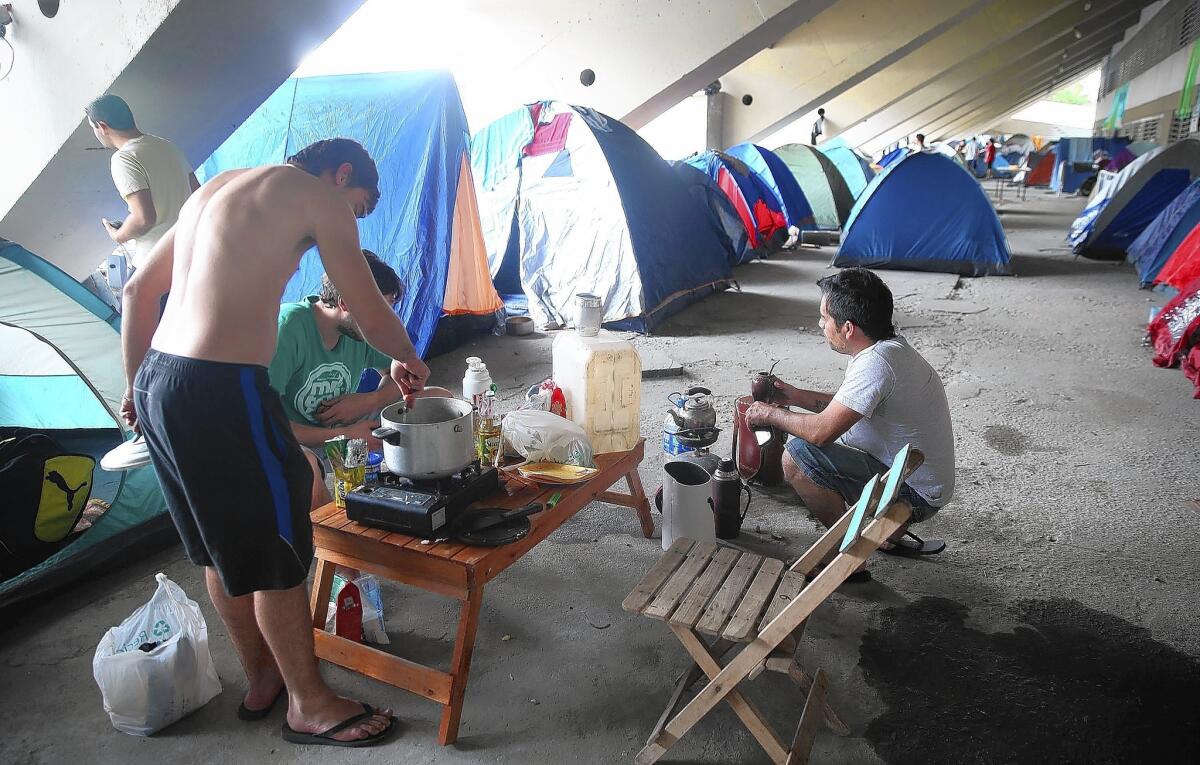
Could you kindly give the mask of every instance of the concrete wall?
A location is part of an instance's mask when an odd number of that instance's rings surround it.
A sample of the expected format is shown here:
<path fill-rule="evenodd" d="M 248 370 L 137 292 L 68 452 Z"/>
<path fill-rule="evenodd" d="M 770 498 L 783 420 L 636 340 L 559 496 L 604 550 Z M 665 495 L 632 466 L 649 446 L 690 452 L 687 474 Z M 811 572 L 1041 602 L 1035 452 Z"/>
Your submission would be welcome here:
<path fill-rule="evenodd" d="M 108 88 L 140 48 L 182 0 L 93 0 L 63 3 L 55 19 L 44 18 L 33 2 L 18 2 L 14 11 L 16 22 L 8 28 L 7 38 L 14 48 L 15 59 L 12 74 L 0 83 L 0 97 L 4 118 L 0 120 L 0 144 L 8 149 L 0 152 L 0 216 L 4 216 L 79 125 L 83 106 Z"/>
<path fill-rule="evenodd" d="M 11 34 L 18 61 L 10 79 L 0 84 L 0 99 L 6 115 L 22 115 L 0 126 L 6 149 L 0 153 L 0 236 L 16 241 L 81 279 L 113 249 L 99 223 L 101 216 L 124 218 L 125 206 L 112 186 L 108 168 L 109 153 L 98 148 L 82 110 L 88 100 L 108 90 L 128 99 L 141 129 L 174 140 L 194 164 L 201 161 L 295 69 L 302 57 L 326 39 L 360 4 L 359 0 L 190 0 L 97 0 L 65 2 L 55 20 L 21 16 Z"/>

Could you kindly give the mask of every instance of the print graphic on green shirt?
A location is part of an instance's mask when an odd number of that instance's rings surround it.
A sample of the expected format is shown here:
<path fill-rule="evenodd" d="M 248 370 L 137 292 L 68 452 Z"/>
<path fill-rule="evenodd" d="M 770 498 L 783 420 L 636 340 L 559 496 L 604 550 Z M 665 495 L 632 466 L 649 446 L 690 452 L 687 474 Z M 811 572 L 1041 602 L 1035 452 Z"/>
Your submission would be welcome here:
<path fill-rule="evenodd" d="M 313 313 L 316 296 L 304 301 L 284 304 L 280 308 L 276 351 L 268 370 L 270 385 L 281 397 L 284 410 L 290 421 L 303 424 L 320 425 L 315 416 L 317 408 L 325 401 L 353 392 L 363 371 L 368 368 L 388 370 L 391 360 L 365 342 L 341 335 L 332 350 L 325 347 Z"/>

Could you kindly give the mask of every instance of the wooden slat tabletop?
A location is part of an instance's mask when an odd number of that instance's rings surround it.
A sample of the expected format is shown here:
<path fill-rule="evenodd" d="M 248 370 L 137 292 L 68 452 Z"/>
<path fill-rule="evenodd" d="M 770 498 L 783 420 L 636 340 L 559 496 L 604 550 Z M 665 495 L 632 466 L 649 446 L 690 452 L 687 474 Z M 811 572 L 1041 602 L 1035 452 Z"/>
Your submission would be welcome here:
<path fill-rule="evenodd" d="M 503 489 L 473 505 L 465 512 L 481 508 L 515 509 L 535 501 L 546 503 L 555 493 L 562 492 L 562 498 L 554 508 L 530 517 L 532 528 L 529 536 L 517 543 L 498 547 L 475 547 L 453 540 L 428 541 L 404 534 L 364 526 L 349 520 L 344 512 L 331 503 L 315 510 L 310 516 L 315 529 L 324 533 L 334 532 L 369 540 L 374 543 L 403 549 L 407 553 L 416 554 L 472 568 L 485 565 L 497 573 L 618 481 L 630 470 L 636 470 L 644 454 L 644 439 L 627 452 L 596 455 L 598 473 L 586 482 L 567 486 L 547 485 L 524 489 L 510 497 Z"/>

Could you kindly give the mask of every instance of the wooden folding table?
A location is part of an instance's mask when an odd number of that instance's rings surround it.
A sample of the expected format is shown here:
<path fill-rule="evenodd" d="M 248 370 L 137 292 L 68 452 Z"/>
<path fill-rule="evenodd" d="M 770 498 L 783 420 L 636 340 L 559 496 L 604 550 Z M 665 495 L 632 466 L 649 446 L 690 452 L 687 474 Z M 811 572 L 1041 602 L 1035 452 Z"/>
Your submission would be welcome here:
<path fill-rule="evenodd" d="M 498 547 L 474 547 L 451 541 L 427 543 L 418 538 L 363 526 L 347 519 L 345 512 L 330 503 L 312 512 L 316 565 L 311 601 L 317 657 L 423 696 L 444 706 L 437 739 L 444 746 L 456 741 L 485 584 L 501 573 L 594 499 L 636 510 L 644 537 L 654 534 L 649 504 L 637 471 L 644 454 L 644 440 L 640 440 L 632 450 L 596 456 L 599 473 L 583 484 L 526 489 L 509 498 L 503 491 L 481 502 L 478 506 L 516 508 L 534 501 L 546 502 L 555 492 L 562 492 L 561 500 L 552 508 L 531 517 L 531 533 L 521 541 Z M 444 672 L 332 634 L 324 629 L 336 564 L 346 566 L 462 601 L 449 673 Z M 615 493 L 610 488 L 623 478 L 628 482 L 629 494 Z"/>

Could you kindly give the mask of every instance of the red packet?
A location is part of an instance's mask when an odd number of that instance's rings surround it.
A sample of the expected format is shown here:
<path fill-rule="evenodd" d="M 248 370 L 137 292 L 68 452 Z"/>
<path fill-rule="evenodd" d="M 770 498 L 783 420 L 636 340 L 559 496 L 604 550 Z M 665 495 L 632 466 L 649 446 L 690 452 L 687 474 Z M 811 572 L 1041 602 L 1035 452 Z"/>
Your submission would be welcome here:
<path fill-rule="evenodd" d="M 359 588 L 352 582 L 347 582 L 338 593 L 335 615 L 335 633 L 339 636 L 359 643 L 363 642 L 362 616 L 363 610 Z"/>

